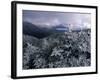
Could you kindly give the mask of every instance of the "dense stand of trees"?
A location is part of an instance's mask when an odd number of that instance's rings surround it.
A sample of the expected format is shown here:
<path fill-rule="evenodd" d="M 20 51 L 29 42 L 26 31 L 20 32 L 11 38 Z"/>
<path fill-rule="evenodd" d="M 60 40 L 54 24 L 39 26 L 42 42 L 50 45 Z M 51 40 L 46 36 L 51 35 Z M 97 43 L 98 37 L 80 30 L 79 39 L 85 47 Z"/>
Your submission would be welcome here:
<path fill-rule="evenodd" d="M 69 67 L 73 67 L 90 66 L 91 64 L 91 46 L 90 42 L 91 36 L 91 31 L 89 30 L 84 30 L 82 31 L 66 32 L 67 33 L 61 32 L 63 33 L 55 33 L 49 36 L 42 39 L 39 39 L 33 36 L 25 35 L 23 35 L 23 69 L 31 69 L 48 68 L 52 68 Z"/>

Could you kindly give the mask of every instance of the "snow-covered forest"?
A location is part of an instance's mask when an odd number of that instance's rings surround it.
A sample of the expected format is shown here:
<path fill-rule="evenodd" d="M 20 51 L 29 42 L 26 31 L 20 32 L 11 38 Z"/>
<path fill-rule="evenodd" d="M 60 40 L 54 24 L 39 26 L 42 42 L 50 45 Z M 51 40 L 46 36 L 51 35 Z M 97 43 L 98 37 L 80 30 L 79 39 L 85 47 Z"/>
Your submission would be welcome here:
<path fill-rule="evenodd" d="M 36 38 L 36 37 L 23 34 L 23 69 L 31 69 L 48 68 L 54 68 L 71 67 L 75 67 L 90 66 L 91 64 L 91 46 L 90 42 L 91 36 L 91 30 L 89 29 L 80 31 L 67 32 L 55 33 L 47 37 L 40 39 Z"/>

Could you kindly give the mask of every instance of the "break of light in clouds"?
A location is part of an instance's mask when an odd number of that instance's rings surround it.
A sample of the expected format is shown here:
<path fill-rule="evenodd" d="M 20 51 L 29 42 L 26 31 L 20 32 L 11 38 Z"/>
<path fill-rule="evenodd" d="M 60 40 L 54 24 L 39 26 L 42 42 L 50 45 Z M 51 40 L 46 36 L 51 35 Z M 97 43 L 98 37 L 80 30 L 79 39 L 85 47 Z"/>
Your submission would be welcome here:
<path fill-rule="evenodd" d="M 77 26 L 86 27 L 90 28 L 91 24 L 91 14 L 87 13 L 81 13 L 67 12 L 60 12 L 46 11 L 39 11 L 27 10 L 23 10 L 23 21 L 27 21 L 37 25 L 42 25 L 40 26 L 47 25 L 47 27 L 50 27 L 61 24 L 72 24 L 70 25 L 74 27 Z"/>

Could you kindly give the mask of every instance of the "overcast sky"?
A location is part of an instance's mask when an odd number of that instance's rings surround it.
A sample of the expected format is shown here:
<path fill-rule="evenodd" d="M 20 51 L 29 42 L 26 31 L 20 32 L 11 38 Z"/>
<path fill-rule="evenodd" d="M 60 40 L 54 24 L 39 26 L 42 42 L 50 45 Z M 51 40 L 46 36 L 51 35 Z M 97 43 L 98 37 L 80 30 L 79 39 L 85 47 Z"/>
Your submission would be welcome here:
<path fill-rule="evenodd" d="M 33 24 L 42 25 L 48 25 L 48 27 L 52 25 L 53 27 L 53 25 L 66 24 L 71 24 L 73 26 L 74 25 L 75 26 L 80 25 L 88 27 L 90 27 L 91 21 L 91 14 L 84 13 L 80 13 L 66 12 L 58 12 L 44 11 L 39 11 L 27 10 L 23 10 L 23 21 L 27 21 L 33 23 Z"/>

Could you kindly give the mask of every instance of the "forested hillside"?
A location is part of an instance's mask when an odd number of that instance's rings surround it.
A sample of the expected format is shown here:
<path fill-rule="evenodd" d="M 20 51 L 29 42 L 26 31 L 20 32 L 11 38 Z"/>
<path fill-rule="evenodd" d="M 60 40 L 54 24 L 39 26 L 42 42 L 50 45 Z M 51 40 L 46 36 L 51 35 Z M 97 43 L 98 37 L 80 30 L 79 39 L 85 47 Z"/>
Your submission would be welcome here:
<path fill-rule="evenodd" d="M 36 38 L 36 37 L 23 34 L 23 69 L 31 69 L 48 68 L 56 68 L 69 67 L 73 67 L 90 66 L 91 64 L 91 46 L 90 42 L 91 36 L 91 30 L 89 29 L 85 30 L 79 31 L 66 32 L 65 34 L 65 32 L 55 33 L 44 38 L 40 39 Z"/>

